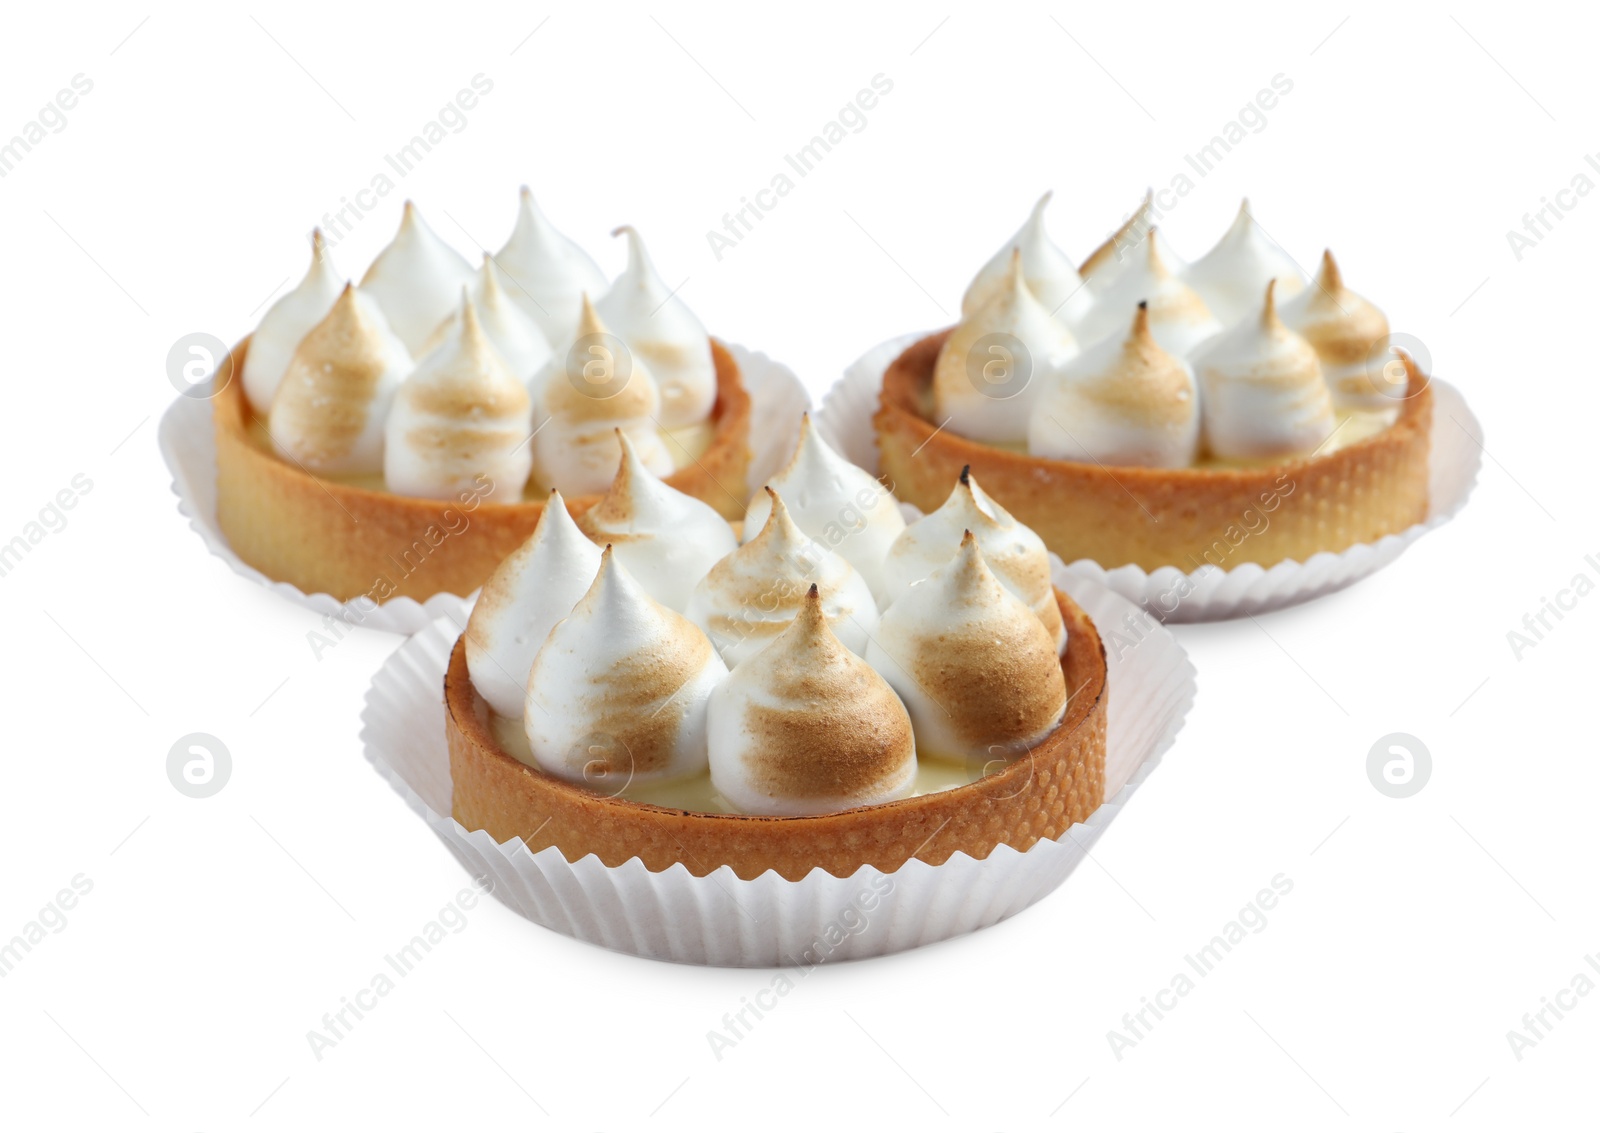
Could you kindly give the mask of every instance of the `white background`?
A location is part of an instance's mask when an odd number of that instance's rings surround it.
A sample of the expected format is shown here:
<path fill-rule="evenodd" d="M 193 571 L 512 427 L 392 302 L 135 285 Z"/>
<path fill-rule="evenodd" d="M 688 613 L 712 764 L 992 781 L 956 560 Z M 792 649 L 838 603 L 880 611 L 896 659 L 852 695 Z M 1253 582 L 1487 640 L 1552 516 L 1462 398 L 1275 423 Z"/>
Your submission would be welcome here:
<path fill-rule="evenodd" d="M 1572 1127 L 1593 1117 L 1600 994 L 1589 996 L 1519 1061 L 1505 1037 L 1600 952 L 1593 713 L 1598 596 L 1587 598 L 1519 661 L 1505 635 L 1600 553 L 1594 514 L 1594 270 L 1600 194 L 1586 198 L 1518 262 L 1505 233 L 1571 181 L 1600 141 L 1592 84 L 1593 27 L 1578 10 L 1311 5 L 979 8 L 730 5 L 718 10 L 283 4 L 253 10 L 26 6 L 5 15 L 0 136 L 15 131 L 78 72 L 94 89 L 0 184 L 0 309 L 6 342 L 0 542 L 16 534 L 79 472 L 94 488 L 0 585 L 8 647 L 0 937 L 10 938 L 80 872 L 94 889 L 0 984 L 0 1101 L 6 1126 L 125 1128 L 523 1127 L 1030 1128 L 1444 1128 Z M 1055 239 L 1081 257 L 1280 72 L 1294 90 L 1183 202 L 1164 227 L 1184 255 L 1203 252 L 1248 192 L 1264 227 L 1309 267 L 1324 245 L 1467 397 L 1486 428 L 1488 458 L 1468 510 L 1376 577 L 1314 604 L 1261 618 L 1178 630 L 1200 673 L 1199 703 L 1168 759 L 1064 888 L 1011 922 L 924 951 L 817 971 L 718 1062 L 705 1036 L 771 973 L 677 968 L 612 954 L 547 932 L 489 900 L 337 1048 L 315 1061 L 305 1038 L 469 879 L 362 757 L 356 735 L 364 688 L 397 639 L 360 630 L 318 661 L 306 642 L 316 618 L 227 572 L 178 516 L 155 444 L 169 345 L 194 330 L 233 341 L 305 266 L 304 234 L 480 71 L 494 90 L 334 254 L 353 275 L 390 236 L 404 194 L 465 254 L 501 243 L 526 180 L 555 221 L 618 271 L 614 224 L 639 225 L 663 273 L 716 333 L 789 362 L 819 397 L 845 364 L 881 338 L 950 321 L 968 279 L 1050 186 Z M 1119 1062 L 1105 1036 L 1279 872 L 1295 883 L 1269 921 Z M 894 91 L 744 242 L 717 262 L 705 236 L 879 72 Z M 168 747 L 196 730 L 226 742 L 235 768 L 221 794 L 194 801 L 167 783 Z M 1374 740 L 1401 730 L 1432 750 L 1433 778 L 1412 799 L 1384 798 L 1364 770 Z"/>

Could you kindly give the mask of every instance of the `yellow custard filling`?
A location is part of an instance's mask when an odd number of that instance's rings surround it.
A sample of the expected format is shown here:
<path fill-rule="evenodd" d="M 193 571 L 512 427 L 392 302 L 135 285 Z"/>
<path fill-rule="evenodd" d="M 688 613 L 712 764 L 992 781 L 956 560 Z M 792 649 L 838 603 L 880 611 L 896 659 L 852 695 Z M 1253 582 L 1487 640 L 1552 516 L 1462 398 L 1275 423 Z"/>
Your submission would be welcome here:
<path fill-rule="evenodd" d="M 715 432 L 714 423 L 707 421 L 668 430 L 658 431 L 673 462 L 673 470 L 677 471 L 698 461 L 711 446 Z M 381 492 L 388 490 L 382 473 L 356 474 L 326 474 L 312 473 L 321 479 L 352 487 Z M 272 444 L 265 419 L 252 415 L 247 424 L 247 433 L 252 443 L 265 452 L 281 458 Z M 542 502 L 549 496 L 550 486 L 540 482 L 536 476 L 531 476 L 521 495 L 524 501 Z"/>
<path fill-rule="evenodd" d="M 687 779 L 650 785 L 628 785 L 613 796 L 636 802 L 703 813 L 726 814 L 739 813 L 725 801 L 712 784 L 710 776 L 708 772 Z M 999 770 L 998 765 L 967 764 L 928 758 L 919 758 L 912 796 L 926 795 L 965 785 L 982 777 L 986 770 Z M 537 767 L 521 720 L 507 718 L 490 712 L 491 731 L 502 749 L 527 766 Z"/>

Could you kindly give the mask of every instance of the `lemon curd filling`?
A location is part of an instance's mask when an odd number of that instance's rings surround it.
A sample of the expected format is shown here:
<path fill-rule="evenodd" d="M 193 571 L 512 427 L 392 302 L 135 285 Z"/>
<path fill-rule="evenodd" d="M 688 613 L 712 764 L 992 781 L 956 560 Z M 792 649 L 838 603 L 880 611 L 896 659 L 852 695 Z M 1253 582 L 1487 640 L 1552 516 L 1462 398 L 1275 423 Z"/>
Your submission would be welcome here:
<path fill-rule="evenodd" d="M 701 813 L 730 814 L 740 813 L 727 803 L 713 786 L 709 771 L 673 782 L 645 785 L 626 785 L 619 790 L 596 786 L 596 790 L 630 801 Z M 968 784 L 1006 765 L 1005 759 L 986 764 L 951 761 L 919 757 L 912 796 L 926 795 Z M 503 750 L 526 765 L 537 768 L 522 721 L 490 712 L 491 731 Z"/>
<path fill-rule="evenodd" d="M 673 470 L 677 471 L 695 463 L 708 451 L 714 438 L 715 426 L 711 420 L 659 432 L 673 461 Z M 379 492 L 388 491 L 382 472 L 365 474 L 316 474 L 321 479 L 348 486 Z M 252 414 L 247 426 L 248 435 L 253 444 L 266 453 L 279 456 L 271 440 L 265 418 Z M 521 495 L 524 501 L 541 502 L 549 496 L 550 487 L 540 482 L 536 476 L 531 476 Z"/>

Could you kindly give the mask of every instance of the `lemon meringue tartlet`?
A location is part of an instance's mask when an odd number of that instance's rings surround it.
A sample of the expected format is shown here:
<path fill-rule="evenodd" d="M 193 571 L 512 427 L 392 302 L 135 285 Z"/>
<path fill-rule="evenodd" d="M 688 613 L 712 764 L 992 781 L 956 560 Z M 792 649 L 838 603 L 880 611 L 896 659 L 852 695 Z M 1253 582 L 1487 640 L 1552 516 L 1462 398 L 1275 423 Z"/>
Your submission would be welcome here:
<path fill-rule="evenodd" d="M 778 490 L 766 487 L 767 515 L 759 533 L 706 570 L 682 558 L 648 556 L 643 571 L 690 584 L 689 617 L 657 599 L 609 542 L 598 560 L 556 497 L 529 541 L 495 570 L 450 660 L 444 691 L 455 819 L 502 842 L 519 837 L 533 853 L 553 846 L 571 862 L 591 854 L 612 867 L 637 857 L 653 872 L 680 865 L 698 877 L 726 866 L 747 880 L 770 870 L 794 881 L 817 869 L 845 877 L 866 864 L 891 872 L 913 857 L 937 865 L 959 851 L 981 860 L 1003 844 L 1022 850 L 1087 818 L 1104 800 L 1107 668 L 1100 636 L 1081 608 L 1047 583 L 1049 617 L 1035 601 L 1047 556 L 1040 541 L 981 493 L 969 479 L 956 486 L 948 506 L 897 540 L 883 613 L 851 563 L 802 530 Z M 957 528 L 971 517 L 985 534 Z"/>
<path fill-rule="evenodd" d="M 551 489 L 560 490 L 573 518 L 595 505 L 617 471 L 619 426 L 662 485 L 730 518 L 744 513 L 752 405 L 736 360 L 660 282 L 637 235 L 629 230 L 629 266 L 612 287 L 584 251 L 552 228 L 524 188 L 515 230 L 503 249 L 474 268 L 435 234 L 407 201 L 399 231 L 355 287 L 339 280 L 316 233 L 309 272 L 231 353 L 245 380 L 228 383 L 213 399 L 219 526 L 239 557 L 274 580 L 348 601 L 470 593 L 534 531 Z M 651 366 L 666 372 L 674 395 L 670 415 Z M 599 309 L 618 311 L 618 327 L 600 322 Z"/>
<path fill-rule="evenodd" d="M 1349 288 L 1330 252 L 1309 284 L 1292 258 L 1260 228 L 1246 201 L 1215 249 L 1187 264 L 1165 243 L 1148 198 L 1076 271 L 1081 283 L 1043 322 L 1026 300 L 1031 285 L 1060 291 L 1073 277 L 1039 249 L 1038 211 L 969 286 L 960 324 L 912 344 L 885 371 L 874 424 L 883 479 L 899 498 L 929 513 L 944 503 L 951 480 L 968 467 L 988 494 L 1065 561 L 1184 570 L 1296 561 L 1396 534 L 1426 519 L 1433 398 L 1428 379 L 1411 357 L 1389 347 L 1389 321 L 1378 308 Z M 1009 255 L 1009 277 L 997 274 L 998 259 Z M 985 385 L 992 372 L 1006 377 L 1000 386 Z"/>

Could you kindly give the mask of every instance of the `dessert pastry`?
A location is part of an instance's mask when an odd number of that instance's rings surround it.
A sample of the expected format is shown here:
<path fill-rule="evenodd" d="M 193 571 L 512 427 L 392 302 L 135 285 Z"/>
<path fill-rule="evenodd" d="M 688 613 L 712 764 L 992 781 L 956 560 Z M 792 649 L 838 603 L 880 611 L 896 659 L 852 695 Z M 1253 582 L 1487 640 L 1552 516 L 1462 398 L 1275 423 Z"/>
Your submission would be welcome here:
<path fill-rule="evenodd" d="M 1304 290 L 1304 279 L 1296 262 L 1256 224 L 1245 199 L 1241 205 L 1235 221 L 1214 247 L 1184 272 L 1185 280 L 1223 324 L 1230 325 L 1259 310 L 1261 294 L 1268 283 L 1276 280 L 1278 300 L 1284 300 Z"/>
<path fill-rule="evenodd" d="M 1332 435 L 1335 421 L 1331 398 L 1315 351 L 1307 341 L 1283 325 L 1276 312 L 1274 296 L 1276 280 L 1267 282 L 1264 303 L 1253 318 L 1245 319 L 1207 345 L 1196 359 L 1203 408 L 1205 445 L 1210 453 L 1221 460 L 1243 462 L 1291 458 L 1311 453 Z"/>
<path fill-rule="evenodd" d="M 384 425 L 397 390 L 411 367 L 411 359 L 403 345 L 390 331 L 375 303 L 348 284 L 327 315 L 298 344 L 274 395 L 267 428 L 275 451 L 308 472 L 327 474 L 362 474 L 382 469 Z"/>
<path fill-rule="evenodd" d="M 1065 644 L 1066 633 L 1051 583 L 1048 551 L 1039 536 L 1021 523 L 982 490 L 968 468 L 963 468 L 957 485 L 941 506 L 909 525 L 891 546 L 884 563 L 886 591 L 900 596 L 956 558 L 966 537 L 974 538 L 988 568 L 1009 591 L 1032 609 L 1059 653 Z"/>
<path fill-rule="evenodd" d="M 713 691 L 729 672 L 704 635 L 685 618 L 655 601 L 634 579 L 608 545 L 592 585 L 567 616 L 556 623 L 532 661 L 522 722 L 532 756 L 541 770 L 555 777 L 609 791 L 694 775 L 707 767 L 707 705 Z"/>
<path fill-rule="evenodd" d="M 611 545 L 618 560 L 656 601 L 680 613 L 687 605 L 695 584 L 721 557 L 733 551 L 738 543 L 729 524 L 710 506 L 669 486 L 645 467 L 628 438 L 618 430 L 617 437 L 622 455 L 609 490 L 578 519 L 578 526 L 594 543 Z"/>
<path fill-rule="evenodd" d="M 1068 695 L 1054 640 L 1030 607 L 1003 586 L 988 568 L 971 532 L 966 532 L 956 556 L 896 599 L 884 612 L 865 658 L 894 689 L 909 712 L 920 756 L 982 763 L 1020 755 L 1043 740 L 1062 720 Z"/>
<path fill-rule="evenodd" d="M 1006 387 L 992 400 L 973 382 L 958 396 L 952 376 L 984 363 L 985 307 L 965 310 L 961 324 L 911 345 L 887 369 L 874 422 L 882 475 L 898 497 L 928 512 L 940 506 L 958 470 L 969 465 L 988 493 L 1068 563 L 1087 558 L 1108 569 L 1131 563 L 1147 571 L 1170 565 L 1185 571 L 1310 558 L 1405 530 L 1427 516 L 1432 393 L 1413 359 L 1388 350 L 1388 323 L 1379 309 L 1347 288 L 1330 254 L 1310 287 L 1293 261 L 1258 227 L 1246 203 L 1216 248 L 1189 266 L 1165 245 L 1148 195 L 1140 207 L 1079 269 L 1093 297 L 1089 308 L 1054 333 L 1073 335 L 1082 350 L 1055 365 L 1033 365 L 1032 392 Z M 968 294 L 985 294 L 993 263 L 984 265 Z M 1019 340 L 1049 340 L 1050 328 L 1034 327 Z"/>
<path fill-rule="evenodd" d="M 675 429 L 703 422 L 715 398 L 715 374 L 706 330 L 690 310 L 659 277 L 636 230 L 624 225 L 612 235 L 627 234 L 628 267 L 599 301 L 596 308 L 655 378 L 662 396 L 658 420 L 664 429 Z"/>
<path fill-rule="evenodd" d="M 906 526 L 893 495 L 873 476 L 846 460 L 820 438 L 807 414 L 802 420 L 797 448 L 787 465 L 767 482 L 784 500 L 792 519 L 801 531 L 848 561 L 861 574 L 881 605 L 883 595 L 882 562 L 890 546 Z M 745 511 L 743 533 L 748 540 L 764 529 L 771 505 L 770 496 L 758 491 Z"/>
<path fill-rule="evenodd" d="M 271 578 L 346 601 L 472 593 L 503 559 L 531 536 L 550 490 L 560 488 L 574 517 L 589 508 L 611 481 L 621 456 L 614 429 L 624 426 L 644 462 L 670 486 L 733 518 L 744 513 L 751 403 L 734 357 L 702 331 L 698 354 L 681 332 L 694 318 L 677 305 L 669 327 L 641 319 L 642 346 L 580 323 L 586 291 L 605 293 L 605 279 L 584 252 L 552 229 L 525 192 L 516 228 L 500 253 L 475 271 L 435 235 L 408 203 L 397 235 L 353 290 L 335 285 L 325 255 L 231 355 L 252 382 L 228 383 L 212 400 L 217 456 L 217 517 L 220 528 L 239 557 Z M 660 420 L 660 396 L 638 358 L 645 348 L 672 347 L 699 383 L 698 419 L 667 430 Z M 596 346 L 638 373 L 636 382 L 615 383 Z M 593 341 L 573 342 L 580 328 L 598 330 Z M 470 289 L 471 329 L 462 302 L 463 287 Z M 636 282 L 647 269 L 636 264 L 629 277 Z M 703 397 L 708 363 L 712 398 Z"/>
<path fill-rule="evenodd" d="M 1081 323 L 1091 306 L 1093 297 L 1071 260 L 1051 241 L 1043 226 L 1043 214 L 1053 195 L 1047 191 L 1039 200 L 1027 221 L 1006 246 L 996 253 L 973 280 L 962 300 L 962 316 L 971 316 L 991 298 L 995 291 L 1005 284 L 1012 268 L 1013 252 L 1020 256 L 1022 272 L 1027 288 L 1052 316 L 1072 327 Z"/>
<path fill-rule="evenodd" d="M 462 286 L 471 284 L 473 273 L 467 261 L 440 239 L 422 219 L 414 204 L 406 201 L 399 229 L 390 244 L 377 256 L 361 280 L 361 289 L 376 301 L 394 332 L 413 354 L 420 354 L 429 336 L 454 307 Z"/>
<path fill-rule="evenodd" d="M 505 289 L 504 275 L 488 253 L 484 253 L 481 266 L 472 286 L 471 299 L 483 331 L 499 356 L 514 375 L 527 384 L 530 395 L 534 394 L 533 377 L 550 361 L 551 349 L 536 321 L 507 296 Z M 425 355 L 448 339 L 459 327 L 462 310 L 459 306 L 434 331 L 423 345 L 420 356 Z"/>
<path fill-rule="evenodd" d="M 1012 250 L 1008 272 L 991 286 L 982 287 L 982 277 L 972 285 L 985 298 L 954 330 L 937 360 L 933 383 L 935 410 L 941 420 L 960 419 L 971 438 L 995 442 L 1016 442 L 1026 439 L 1029 419 L 1039 392 L 1079 350 L 1072 333 L 1033 296 L 1024 278 L 1020 251 Z"/>
<path fill-rule="evenodd" d="M 532 536 L 497 567 L 484 585 L 470 615 L 465 633 L 467 662 L 473 683 L 496 713 L 509 719 L 523 718 L 527 680 L 535 656 L 556 623 L 569 614 L 592 585 L 599 571 L 602 551 L 584 535 L 572 519 L 559 492 L 551 493 Z"/>
<path fill-rule="evenodd" d="M 739 664 L 711 695 L 708 718 L 710 775 L 716 790 L 741 813 L 775 815 L 823 814 L 905 798 L 913 792 L 918 762 L 910 717 L 892 686 L 833 633 L 816 584 L 810 586 L 795 618 L 770 644 Z"/>
<path fill-rule="evenodd" d="M 836 608 L 852 569 L 826 552 L 799 599 L 759 616 L 763 640 L 728 670 L 702 630 L 651 597 L 621 562 L 620 544 L 607 547 L 592 585 L 561 618 L 580 561 L 569 530 L 554 518 L 549 529 L 497 570 L 450 661 L 445 687 L 454 817 L 469 830 L 483 829 L 500 842 L 520 837 L 533 853 L 553 845 L 572 862 L 592 853 L 609 866 L 637 857 L 652 871 L 680 865 L 698 877 L 727 866 L 746 879 L 770 869 L 795 880 L 818 868 L 845 877 L 867 863 L 890 872 L 914 857 L 936 865 L 958 851 L 983 859 L 1003 842 L 1022 851 L 1088 817 L 1104 794 L 1106 664 L 1096 627 L 1068 597 L 1052 591 L 1056 622 L 1066 630 L 1062 652 L 1036 612 L 990 570 L 972 532 L 928 577 L 900 589 L 861 653 L 835 633 L 854 619 L 832 616 L 824 589 L 834 583 Z M 721 614 L 762 585 L 791 585 L 806 560 L 794 557 L 803 537 L 785 512 L 783 494 L 771 492 L 763 531 L 697 581 Z M 948 516 L 931 524 L 905 562 L 927 555 Z M 520 719 L 501 711 L 521 681 L 527 691 Z M 557 618 L 530 659 L 530 637 L 503 635 L 537 630 Z M 560 593 L 540 591 L 544 571 L 560 574 Z M 1003 550 L 1006 538 L 991 530 L 985 538 Z"/>
<path fill-rule="evenodd" d="M 577 340 L 572 348 L 553 359 L 533 383 L 539 392 L 540 428 L 532 443 L 540 479 L 573 496 L 601 491 L 611 482 L 620 456 L 619 438 L 627 437 L 647 467 L 663 476 L 674 470 L 672 457 L 656 430 L 661 398 L 652 374 L 609 332 L 586 295 L 582 297 Z"/>
<path fill-rule="evenodd" d="M 1158 344 L 1171 353 L 1183 356 L 1220 331 L 1222 326 L 1201 297 L 1180 277 L 1173 263 L 1164 257 L 1156 228 L 1152 230 L 1128 255 L 1126 262 L 1099 294 L 1082 324 L 1083 340 L 1088 344 L 1125 332 L 1137 308 L 1147 309 L 1149 329 Z"/>
<path fill-rule="evenodd" d="M 527 185 L 520 190 L 518 215 L 511 235 L 494 258 L 512 285 L 508 293 L 538 324 L 552 347 L 561 352 L 569 344 L 578 321 L 580 296 L 602 294 L 608 285 L 605 275 L 586 250 L 553 228 L 537 205 Z"/>
<path fill-rule="evenodd" d="M 1195 374 L 1187 362 L 1163 349 L 1151 332 L 1148 305 L 1140 302 L 1126 336 L 1109 336 L 1070 363 L 1055 381 L 1042 391 L 1028 426 L 1028 451 L 1036 456 L 1106 465 L 1139 465 L 1155 467 L 1184 467 L 1193 462 L 1199 446 L 1201 417 Z"/>
<path fill-rule="evenodd" d="M 333 268 L 321 229 L 314 229 L 312 235 L 312 261 L 302 281 L 269 307 L 252 339 L 253 347 L 241 374 L 245 393 L 253 410 L 264 417 L 270 411 L 278 386 L 300 342 L 327 316 L 344 287 L 344 283 Z"/>
<path fill-rule="evenodd" d="M 847 649 L 862 655 L 879 616 L 869 586 L 851 564 L 798 529 L 778 494 L 769 486 L 764 489 L 771 501 L 767 521 L 754 539 L 723 556 L 695 586 L 684 614 L 705 632 L 728 665 L 735 666 L 762 650 L 791 624 L 807 600 L 807 591 L 815 593 L 830 630 Z M 1043 586 L 1049 591 L 1047 563 Z M 1045 558 L 1041 542 L 1038 557 Z M 1054 611 L 1053 592 L 1048 597 Z"/>
<path fill-rule="evenodd" d="M 532 433 L 532 409 L 525 385 L 510 370 L 483 331 L 467 290 L 462 288 L 460 314 L 450 334 L 418 363 L 399 389 L 387 418 L 384 452 L 384 478 L 390 489 L 405 495 L 448 500 L 475 489 L 488 501 L 520 498 L 533 461 L 527 445 Z"/>
<path fill-rule="evenodd" d="M 1284 323 L 1309 342 L 1317 354 L 1336 407 L 1349 411 L 1386 411 L 1396 398 L 1406 395 L 1407 367 L 1393 357 L 1373 358 L 1375 344 L 1386 342 L 1390 326 L 1384 313 L 1345 285 L 1331 251 L 1325 251 L 1315 283 L 1280 307 Z"/>

